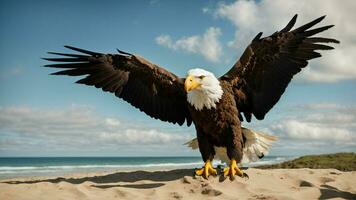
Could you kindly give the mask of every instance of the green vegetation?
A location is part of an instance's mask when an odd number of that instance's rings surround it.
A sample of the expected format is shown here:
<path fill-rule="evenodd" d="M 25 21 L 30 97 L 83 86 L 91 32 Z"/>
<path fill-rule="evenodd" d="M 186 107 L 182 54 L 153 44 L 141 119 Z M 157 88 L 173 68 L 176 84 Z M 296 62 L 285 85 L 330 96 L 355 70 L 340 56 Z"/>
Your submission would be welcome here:
<path fill-rule="evenodd" d="M 290 168 L 300 168 L 323 169 L 327 169 L 332 168 L 337 169 L 341 171 L 356 171 L 356 153 L 338 153 L 334 154 L 314 155 L 307 156 L 303 156 L 299 158 L 289 161 L 284 162 L 279 164 L 267 165 L 259 166 L 255 168 L 266 169 Z"/>

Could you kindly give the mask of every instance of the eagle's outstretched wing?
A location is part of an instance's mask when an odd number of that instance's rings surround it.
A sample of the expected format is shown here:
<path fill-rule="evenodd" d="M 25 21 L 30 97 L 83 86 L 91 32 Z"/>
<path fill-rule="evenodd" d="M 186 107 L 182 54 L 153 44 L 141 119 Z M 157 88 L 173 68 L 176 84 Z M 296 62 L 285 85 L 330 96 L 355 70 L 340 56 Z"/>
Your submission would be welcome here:
<path fill-rule="evenodd" d="M 291 31 L 296 21 L 297 15 L 295 15 L 285 28 L 265 38 L 261 38 L 262 32 L 258 34 L 244 52 L 241 57 L 227 73 L 219 79 L 230 81 L 234 87 L 234 91 L 237 104 L 239 111 L 243 113 L 247 121 L 251 120 L 252 114 L 258 119 L 263 119 L 265 115 L 278 101 L 294 75 L 301 71 L 308 64 L 308 60 L 322 56 L 315 50 L 328 50 L 334 48 L 324 44 L 326 43 L 339 43 L 339 41 L 332 39 L 312 36 L 328 29 L 334 25 L 324 26 L 319 28 L 309 29 L 324 19 L 324 16 Z"/>
<path fill-rule="evenodd" d="M 47 60 L 61 63 L 44 65 L 47 67 L 66 69 L 58 72 L 52 73 L 54 75 L 87 76 L 75 83 L 77 83 L 89 85 L 113 93 L 118 97 L 124 100 L 154 118 L 173 123 L 177 123 L 181 126 L 186 120 L 188 127 L 192 121 L 187 105 L 186 96 L 184 89 L 184 80 L 156 65 L 149 62 L 141 57 L 118 50 L 119 54 L 105 54 L 93 52 L 69 46 L 65 47 L 83 54 L 72 54 L 48 52 L 51 54 L 62 56 L 62 58 L 43 58 Z"/>

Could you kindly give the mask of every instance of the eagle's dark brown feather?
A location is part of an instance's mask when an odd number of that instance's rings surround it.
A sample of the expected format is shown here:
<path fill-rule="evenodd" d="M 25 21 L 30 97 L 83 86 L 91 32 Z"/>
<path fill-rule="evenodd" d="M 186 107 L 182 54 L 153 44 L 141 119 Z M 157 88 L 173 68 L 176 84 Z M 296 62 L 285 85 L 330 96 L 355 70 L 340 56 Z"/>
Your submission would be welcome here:
<path fill-rule="evenodd" d="M 181 126 L 186 120 L 188 127 L 193 122 L 187 107 L 186 94 L 184 90 L 184 80 L 162 68 L 157 66 L 138 56 L 121 51 L 118 52 L 121 54 L 103 54 L 68 46 L 64 46 L 70 49 L 83 53 L 83 55 L 48 52 L 52 54 L 66 57 L 60 58 L 43 58 L 47 61 L 60 62 L 60 64 L 54 64 L 44 65 L 49 67 L 65 69 L 51 74 L 55 75 L 86 76 L 75 83 L 94 86 L 108 92 L 114 93 L 117 97 L 121 98 L 150 116 L 154 118 L 173 123 L 177 123 Z"/>
<path fill-rule="evenodd" d="M 244 52 L 241 57 L 227 73 L 219 79 L 229 81 L 234 87 L 235 96 L 239 112 L 243 112 L 247 121 L 250 121 L 252 114 L 258 119 L 263 119 L 267 113 L 278 101 L 293 77 L 297 73 L 308 64 L 308 60 L 322 56 L 316 51 L 334 49 L 324 43 L 340 43 L 334 39 L 315 37 L 309 37 L 333 27 L 333 25 L 322 27 L 310 30 L 310 28 L 323 20 L 325 16 L 321 17 L 294 30 L 290 31 L 296 22 L 297 16 L 296 14 L 284 29 L 264 38 L 260 38 L 262 33 L 258 34 Z"/>

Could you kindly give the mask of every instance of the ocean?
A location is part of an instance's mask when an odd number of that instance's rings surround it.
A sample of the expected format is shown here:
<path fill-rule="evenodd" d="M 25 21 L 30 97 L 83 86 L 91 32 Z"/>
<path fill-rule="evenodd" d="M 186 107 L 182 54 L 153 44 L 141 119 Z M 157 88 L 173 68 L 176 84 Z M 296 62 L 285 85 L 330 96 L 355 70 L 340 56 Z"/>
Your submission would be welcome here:
<path fill-rule="evenodd" d="M 0 158 L 0 179 L 5 179 L 21 177 L 36 176 L 59 176 L 80 173 L 103 172 L 125 171 L 140 170 L 176 169 L 177 168 L 194 168 L 201 167 L 203 164 L 201 157 L 8 157 L 4 158 Z M 278 156 L 267 156 L 262 159 L 249 165 L 252 166 L 277 163 L 292 159 L 294 157 Z M 218 162 L 214 162 L 215 165 L 222 164 Z"/>

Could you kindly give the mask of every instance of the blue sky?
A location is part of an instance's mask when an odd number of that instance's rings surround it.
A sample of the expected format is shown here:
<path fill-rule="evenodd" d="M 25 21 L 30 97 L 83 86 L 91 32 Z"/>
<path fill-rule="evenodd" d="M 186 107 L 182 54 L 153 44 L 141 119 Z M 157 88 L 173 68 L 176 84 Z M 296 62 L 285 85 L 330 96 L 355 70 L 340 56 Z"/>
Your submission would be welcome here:
<path fill-rule="evenodd" d="M 195 135 L 194 128 L 181 127 L 154 120 L 112 95 L 94 88 L 73 84 L 76 78 L 48 76 L 53 70 L 41 67 L 47 62 L 39 58 L 47 56 L 46 51 L 67 51 L 62 45 L 70 45 L 101 52 L 114 53 L 116 48 L 129 52 L 138 54 L 180 76 L 184 76 L 189 69 L 197 67 L 204 68 L 219 76 L 226 72 L 239 56 L 249 42 L 257 32 L 264 31 L 265 35 L 282 28 L 296 12 L 300 15 L 299 25 L 322 15 L 328 14 L 324 24 L 336 24 L 335 28 L 325 35 L 341 40 L 335 51 L 323 53 L 324 57 L 311 63 L 290 85 L 280 101 L 267 116 L 266 121 L 256 121 L 245 126 L 278 135 L 281 139 L 271 153 L 275 155 L 286 154 L 293 155 L 356 150 L 356 92 L 356 70 L 353 65 L 356 42 L 353 38 L 355 31 L 350 25 L 355 16 L 351 8 L 356 8 L 354 1 L 345 1 L 340 5 L 330 1 L 313 1 L 311 7 L 326 5 L 315 12 L 303 4 L 298 4 L 294 1 L 202 1 L 164 1 L 157 0 L 153 1 L 83 1 L 1 1 L 0 8 L 0 156 L 76 156 L 85 155 L 108 156 L 147 155 L 200 155 L 185 148 L 182 143 Z"/>

